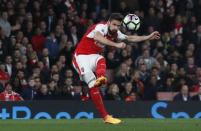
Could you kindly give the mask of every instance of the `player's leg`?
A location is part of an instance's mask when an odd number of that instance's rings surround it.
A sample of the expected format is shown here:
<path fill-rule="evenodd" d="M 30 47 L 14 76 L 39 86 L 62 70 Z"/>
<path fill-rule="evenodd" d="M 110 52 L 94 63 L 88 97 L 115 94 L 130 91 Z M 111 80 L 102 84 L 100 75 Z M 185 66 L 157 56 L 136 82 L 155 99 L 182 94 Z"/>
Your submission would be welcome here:
<path fill-rule="evenodd" d="M 99 89 L 101 85 L 105 84 L 107 80 L 106 77 L 106 62 L 104 57 L 100 55 L 94 55 L 95 60 L 94 58 L 94 60 L 92 59 L 93 57 L 91 57 L 91 61 L 92 60 L 90 64 L 91 67 L 94 72 L 96 72 L 96 77 L 97 75 L 96 83 L 95 81 L 94 87 L 90 88 L 90 93 L 94 93 L 96 94 L 96 92 L 98 91 L 100 95 L 100 92 Z M 105 123 L 113 124 L 117 124 L 121 123 L 121 120 L 117 119 L 118 118 L 113 118 L 113 117 L 107 114 L 107 115 L 103 117 Z M 100 102 L 100 99 L 102 104 L 103 103 L 102 101 L 102 97 L 100 96 L 101 97 L 99 100 Z M 96 91 L 94 91 L 92 90 L 96 90 Z M 92 94 L 90 95 L 93 96 Z"/>
<path fill-rule="evenodd" d="M 82 79 L 88 84 L 89 90 L 90 95 L 92 100 L 95 105 L 95 106 L 99 112 L 102 118 L 105 118 L 108 114 L 103 103 L 102 97 L 100 92 L 99 87 L 95 86 L 94 86 L 96 81 L 96 77 L 94 73 L 92 71 L 88 71 L 86 72 L 82 75 Z"/>
<path fill-rule="evenodd" d="M 96 86 L 100 87 L 101 85 L 106 84 L 107 80 L 106 75 L 106 63 L 105 58 L 99 55 L 99 56 L 96 62 L 96 67 L 95 67 L 96 69 L 95 73 L 96 72 L 97 79 L 95 85 Z"/>
<path fill-rule="evenodd" d="M 88 85 L 90 94 L 92 100 L 95 105 L 95 106 L 99 112 L 101 116 L 104 120 L 105 123 L 113 124 L 117 124 L 121 123 L 121 120 L 114 118 L 109 115 L 108 114 L 103 103 L 102 97 L 99 90 L 99 87 L 95 86 L 96 81 L 96 77 L 94 73 L 93 74 L 94 69 L 96 69 L 97 62 L 96 61 L 99 56 L 98 57 L 95 55 L 91 55 L 93 56 L 80 56 L 79 58 L 77 57 L 75 58 L 74 56 L 73 61 L 73 65 L 80 75 L 81 79 L 81 80 L 85 81 Z"/>
<path fill-rule="evenodd" d="M 92 70 L 91 69 L 89 61 L 91 60 L 86 56 L 77 56 L 76 58 L 74 57 L 73 61 L 73 65 L 78 72 L 80 76 L 81 80 L 85 81 L 88 84 L 89 90 L 90 95 L 92 100 L 95 105 L 95 106 L 99 112 L 102 118 L 105 118 L 108 114 L 106 110 L 105 111 L 105 107 L 102 100 L 102 97 L 98 88 L 99 87 L 94 86 L 96 81 L 96 77 Z"/>
<path fill-rule="evenodd" d="M 99 112 L 105 123 L 113 124 L 117 124 L 121 123 L 121 120 L 116 118 L 111 117 L 113 116 L 108 115 L 108 114 L 103 103 L 102 97 L 100 93 L 99 87 L 95 86 L 95 85 L 91 87 L 92 84 L 89 83 L 89 90 L 91 98 L 96 107 Z M 93 81 L 94 84 L 96 81 Z M 84 79 L 86 79 L 85 77 Z M 86 75 L 85 76 L 86 78 Z"/>

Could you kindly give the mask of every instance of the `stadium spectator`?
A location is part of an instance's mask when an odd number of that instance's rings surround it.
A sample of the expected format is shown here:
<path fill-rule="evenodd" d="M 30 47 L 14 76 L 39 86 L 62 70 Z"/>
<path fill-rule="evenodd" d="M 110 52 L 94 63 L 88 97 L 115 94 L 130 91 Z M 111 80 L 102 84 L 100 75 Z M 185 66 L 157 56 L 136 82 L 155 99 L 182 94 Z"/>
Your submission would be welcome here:
<path fill-rule="evenodd" d="M 176 90 L 176 88 L 174 84 L 174 78 L 170 76 L 166 78 L 160 90 L 159 88 L 159 91 L 171 92 L 175 92 Z"/>
<path fill-rule="evenodd" d="M 58 41 L 55 36 L 54 32 L 51 32 L 47 39 L 46 40 L 45 44 L 44 42 L 44 47 L 48 49 L 48 54 L 50 58 L 50 60 L 51 58 L 54 63 L 55 61 L 58 56 L 59 50 L 59 46 Z"/>
<path fill-rule="evenodd" d="M 48 32 L 54 31 L 53 30 L 56 25 L 56 15 L 52 6 L 48 6 L 47 17 L 46 15 L 45 20 L 47 27 Z"/>
<path fill-rule="evenodd" d="M 138 71 L 139 69 L 140 81 L 141 79 L 144 83 L 146 81 L 149 75 L 149 73 L 147 69 L 147 67 L 143 59 L 140 59 L 138 64 L 137 67 Z"/>
<path fill-rule="evenodd" d="M 3 45 L 1 39 L 0 41 L 0 59 L 3 60 L 4 58 L 5 50 L 3 49 Z"/>
<path fill-rule="evenodd" d="M 136 95 L 134 91 L 133 90 L 132 83 L 130 82 L 128 82 L 125 84 L 124 91 L 120 94 L 122 99 L 123 100 L 127 102 L 132 101 L 136 101 Z"/>
<path fill-rule="evenodd" d="M 191 87 L 191 91 L 194 92 L 198 92 L 201 84 L 201 77 L 200 73 L 201 71 L 199 67 L 196 71 L 196 75 L 194 79 L 194 83 L 196 83 Z"/>
<path fill-rule="evenodd" d="M 132 91 L 135 92 L 136 98 L 138 100 L 143 100 L 144 98 L 144 84 L 142 80 L 141 81 L 140 71 L 138 70 L 134 70 L 132 74 L 131 82 L 132 84 Z"/>
<path fill-rule="evenodd" d="M 81 38 L 78 37 L 77 30 L 76 26 L 72 26 L 70 29 L 71 35 L 70 33 L 70 38 L 73 43 L 74 47 L 78 42 L 78 40 Z"/>
<path fill-rule="evenodd" d="M 2 11 L 0 15 L 0 26 L 5 33 L 5 36 L 8 37 L 10 36 L 12 28 L 10 22 L 8 20 L 8 12 L 6 11 Z"/>
<path fill-rule="evenodd" d="M 69 40 L 68 35 L 64 34 L 61 36 L 61 39 L 59 45 L 59 51 L 60 51 L 67 46 L 68 38 Z"/>
<path fill-rule="evenodd" d="M 51 93 L 51 91 L 50 93 L 46 84 L 41 84 L 41 86 L 34 98 L 34 100 L 49 100 L 53 99 L 53 97 Z"/>
<path fill-rule="evenodd" d="M 10 56 L 6 56 L 5 61 L 5 71 L 9 74 L 10 78 L 13 74 L 12 74 L 14 69 L 12 63 L 12 57 Z"/>
<path fill-rule="evenodd" d="M 159 88 L 159 86 L 157 82 L 157 77 L 155 76 L 150 76 L 147 81 L 144 88 L 144 100 L 156 100 L 156 94 Z"/>
<path fill-rule="evenodd" d="M 59 90 L 59 88 L 57 84 L 54 80 L 51 79 L 48 84 L 48 88 L 50 92 L 50 94 L 52 94 L 54 98 L 58 98 L 60 94 L 58 93 L 61 93 L 57 90 Z"/>
<path fill-rule="evenodd" d="M 35 85 L 35 87 L 36 91 L 40 90 L 41 84 L 42 84 L 41 81 L 40 77 L 38 76 L 31 75 L 34 77 Z"/>
<path fill-rule="evenodd" d="M 44 47 L 44 44 L 46 39 L 44 35 L 43 36 L 42 32 L 40 28 L 36 28 L 35 30 L 35 34 L 33 35 L 31 39 L 32 45 L 32 46 L 35 52 L 36 51 L 37 53 L 41 53 Z"/>
<path fill-rule="evenodd" d="M 107 59 L 107 65 L 108 69 L 115 69 L 117 66 L 118 68 L 118 66 L 120 62 L 120 61 L 117 56 L 116 56 L 114 51 L 111 51 L 107 53 L 106 61 Z"/>
<path fill-rule="evenodd" d="M 136 61 L 136 65 L 140 65 L 137 63 L 142 59 L 145 63 L 148 70 L 150 70 L 153 66 L 154 65 L 155 65 L 157 61 L 156 60 L 154 57 L 150 56 L 150 50 L 149 49 L 145 49 L 144 51 L 143 49 L 142 55 L 137 58 Z"/>
<path fill-rule="evenodd" d="M 35 88 L 35 82 L 34 78 L 30 77 L 28 81 L 28 82 L 27 86 L 23 87 L 22 92 L 21 94 L 24 100 L 33 100 L 35 96 L 37 93 L 36 89 Z"/>
<path fill-rule="evenodd" d="M 5 72 L 5 66 L 2 64 L 0 64 L 0 93 L 4 91 L 4 86 L 7 81 L 9 81 L 10 77 L 9 77 L 8 73 Z"/>
<path fill-rule="evenodd" d="M 124 87 L 126 82 L 130 81 L 131 77 L 130 74 L 131 76 L 131 71 L 128 69 L 130 69 L 127 64 L 123 63 L 120 65 L 120 67 L 119 71 L 118 71 L 114 81 L 117 83 L 120 89 L 120 90 Z"/>
<path fill-rule="evenodd" d="M 185 58 L 187 58 L 186 62 L 187 61 L 185 65 L 184 64 L 184 68 L 186 72 L 188 77 L 192 79 L 193 78 L 195 77 L 195 72 L 197 68 L 196 64 L 195 63 L 194 57 L 192 56 L 188 57 Z"/>
<path fill-rule="evenodd" d="M 66 59 L 66 64 L 68 67 L 72 67 L 71 61 L 72 59 L 72 55 L 75 47 L 73 45 L 72 41 L 67 41 L 66 47 L 65 45 L 63 49 L 61 49 L 60 54 L 65 55 Z"/>
<path fill-rule="evenodd" d="M 4 91 L 4 88 L 2 83 L 0 83 L 0 93 Z"/>
<path fill-rule="evenodd" d="M 18 70 L 16 74 L 17 75 L 13 77 L 13 88 L 16 92 L 21 93 L 23 88 L 26 86 L 27 86 L 28 83 L 27 82 L 26 76 L 24 70 Z"/>
<path fill-rule="evenodd" d="M 50 69 L 53 63 L 53 61 L 49 54 L 49 50 L 46 48 L 44 48 L 42 52 L 42 54 L 39 58 L 44 64 L 44 66 L 48 69 Z"/>
<path fill-rule="evenodd" d="M 113 83 L 114 84 L 109 85 L 107 92 L 105 97 L 106 97 L 107 100 L 121 100 L 121 98 L 119 94 L 119 89 L 118 85 Z"/>
<path fill-rule="evenodd" d="M 23 98 L 20 96 L 21 95 L 17 93 L 12 90 L 12 86 L 10 82 L 7 82 L 5 85 L 5 90 L 1 93 L 0 94 L 0 101 L 23 101 Z"/>
<path fill-rule="evenodd" d="M 201 86 L 200 86 L 197 94 L 193 96 L 192 96 L 191 100 L 196 101 L 201 101 Z"/>
<path fill-rule="evenodd" d="M 188 85 L 184 85 L 186 84 L 182 85 L 181 89 L 179 94 L 178 94 L 174 97 L 174 101 L 185 101 L 183 102 L 187 101 L 190 101 L 191 99 L 189 93 L 189 89 Z"/>

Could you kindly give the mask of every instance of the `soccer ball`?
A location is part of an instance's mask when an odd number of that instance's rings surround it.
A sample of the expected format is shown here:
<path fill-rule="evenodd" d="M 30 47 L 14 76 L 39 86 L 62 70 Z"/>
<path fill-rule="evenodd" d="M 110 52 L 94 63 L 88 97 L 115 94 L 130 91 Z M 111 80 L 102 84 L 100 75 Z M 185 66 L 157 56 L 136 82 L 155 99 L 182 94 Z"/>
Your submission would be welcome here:
<path fill-rule="evenodd" d="M 139 29 L 140 25 L 140 20 L 138 16 L 134 14 L 129 14 L 125 16 L 122 23 L 123 27 L 125 27 L 127 30 L 132 31 L 137 31 Z"/>

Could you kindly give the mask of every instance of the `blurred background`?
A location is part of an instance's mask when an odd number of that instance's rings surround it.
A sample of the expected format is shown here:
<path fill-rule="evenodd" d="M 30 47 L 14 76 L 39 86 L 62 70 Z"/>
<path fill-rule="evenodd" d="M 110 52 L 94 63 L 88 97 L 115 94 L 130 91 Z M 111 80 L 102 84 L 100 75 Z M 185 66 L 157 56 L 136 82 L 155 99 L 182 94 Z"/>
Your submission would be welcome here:
<path fill-rule="evenodd" d="M 106 21 L 111 12 L 119 12 L 125 15 L 129 13 L 133 13 L 139 16 L 141 21 L 141 28 L 136 32 L 125 32 L 129 34 L 147 35 L 157 29 L 161 34 L 161 40 L 147 41 L 140 43 L 128 43 L 126 49 L 120 50 L 108 47 L 103 51 L 107 61 L 107 68 L 108 84 L 101 88 L 102 95 L 105 100 L 126 101 L 142 101 L 147 100 L 190 101 L 192 100 L 201 101 L 201 0 L 0 0 L 0 96 L 0 100 L 5 101 L 44 100 L 79 100 L 86 101 L 90 99 L 87 86 L 79 80 L 78 75 L 72 67 L 71 62 L 73 52 L 77 44 L 89 26 L 100 21 Z"/>

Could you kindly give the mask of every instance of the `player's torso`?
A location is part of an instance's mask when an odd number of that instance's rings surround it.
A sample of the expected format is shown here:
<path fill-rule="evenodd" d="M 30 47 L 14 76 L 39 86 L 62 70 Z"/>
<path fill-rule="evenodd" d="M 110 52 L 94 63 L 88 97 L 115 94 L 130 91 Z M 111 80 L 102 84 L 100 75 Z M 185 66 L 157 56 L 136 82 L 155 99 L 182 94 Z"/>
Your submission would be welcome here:
<path fill-rule="evenodd" d="M 111 35 L 108 32 L 108 27 L 107 23 L 97 23 L 99 24 L 92 25 L 87 31 L 84 35 L 81 40 L 78 44 L 75 52 L 77 53 L 75 54 L 97 54 L 102 52 L 104 47 L 104 45 L 94 40 L 95 30 L 96 26 L 100 24 L 101 24 L 101 32 L 104 36 L 106 38 L 110 40 L 115 41 L 117 40 L 117 33 L 115 33 Z"/>

